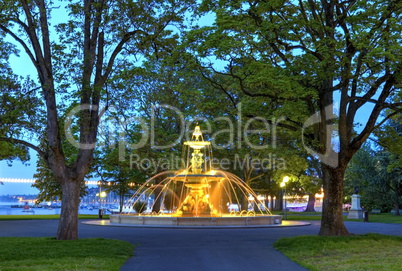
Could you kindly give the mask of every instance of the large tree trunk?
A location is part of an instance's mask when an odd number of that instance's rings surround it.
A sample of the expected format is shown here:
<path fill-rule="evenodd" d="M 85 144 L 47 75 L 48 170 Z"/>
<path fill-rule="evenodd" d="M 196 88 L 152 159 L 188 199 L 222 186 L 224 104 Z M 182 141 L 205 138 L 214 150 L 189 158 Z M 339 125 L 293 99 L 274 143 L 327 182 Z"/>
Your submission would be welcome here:
<path fill-rule="evenodd" d="M 340 167 L 334 168 L 324 164 L 322 164 L 323 174 L 323 179 L 324 197 L 322 214 L 321 227 L 318 235 L 326 236 L 343 235 L 349 235 L 349 233 L 345 226 L 343 222 L 343 211 L 342 207 L 343 199 L 343 180 L 345 169 Z"/>
<path fill-rule="evenodd" d="M 57 234 L 57 240 L 73 240 L 78 239 L 78 213 L 80 190 L 80 182 L 77 180 L 66 180 L 62 185 L 62 204 L 59 224 Z"/>
<path fill-rule="evenodd" d="M 306 210 L 303 212 L 316 212 L 314 208 L 315 202 L 316 200 L 314 195 L 312 194 L 307 195 L 309 196 Z"/>

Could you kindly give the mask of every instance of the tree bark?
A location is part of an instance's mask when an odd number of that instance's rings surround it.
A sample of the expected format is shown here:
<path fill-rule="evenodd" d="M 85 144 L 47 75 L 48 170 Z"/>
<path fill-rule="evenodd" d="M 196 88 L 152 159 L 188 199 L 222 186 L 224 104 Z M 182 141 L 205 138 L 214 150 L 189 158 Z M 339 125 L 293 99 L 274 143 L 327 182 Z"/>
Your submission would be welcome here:
<path fill-rule="evenodd" d="M 349 233 L 345 226 L 343 222 L 343 211 L 342 207 L 343 199 L 343 180 L 345 169 L 340 167 L 334 168 L 324 164 L 322 164 L 323 174 L 323 179 L 324 197 L 322 214 L 321 225 L 319 235 L 326 236 L 334 236 L 349 235 Z"/>
<path fill-rule="evenodd" d="M 316 212 L 314 208 L 315 202 L 316 200 L 314 195 L 312 194 L 307 195 L 309 196 L 306 210 L 303 212 Z"/>
<path fill-rule="evenodd" d="M 283 209 L 283 194 L 280 190 L 280 192 L 278 192 L 275 199 L 274 210 L 277 211 L 282 211 Z"/>
<path fill-rule="evenodd" d="M 57 234 L 57 240 L 73 240 L 78 239 L 78 211 L 80 199 L 79 200 L 80 190 L 80 181 L 76 180 L 66 180 L 62 185 L 62 204 L 59 224 Z"/>

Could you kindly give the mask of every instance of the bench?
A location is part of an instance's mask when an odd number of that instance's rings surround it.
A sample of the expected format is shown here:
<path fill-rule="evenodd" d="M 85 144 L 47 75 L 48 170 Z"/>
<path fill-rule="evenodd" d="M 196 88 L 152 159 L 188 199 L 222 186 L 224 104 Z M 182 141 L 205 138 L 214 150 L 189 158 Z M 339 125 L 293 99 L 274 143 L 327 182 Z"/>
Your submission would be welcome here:
<path fill-rule="evenodd" d="M 370 213 L 373 214 L 380 214 L 381 212 L 381 210 L 379 209 L 372 209 Z"/>
<path fill-rule="evenodd" d="M 395 209 L 392 209 L 391 212 L 393 214 L 395 214 Z M 402 214 L 402 209 L 399 209 L 399 213 Z"/>

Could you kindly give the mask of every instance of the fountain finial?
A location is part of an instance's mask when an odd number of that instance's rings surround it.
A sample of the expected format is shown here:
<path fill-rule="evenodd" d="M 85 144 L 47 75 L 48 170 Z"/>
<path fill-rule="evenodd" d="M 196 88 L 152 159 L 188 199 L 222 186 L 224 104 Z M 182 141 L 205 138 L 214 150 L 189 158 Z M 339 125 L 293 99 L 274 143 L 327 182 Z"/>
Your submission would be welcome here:
<path fill-rule="evenodd" d="M 202 133 L 200 127 L 200 125 L 199 127 L 197 122 L 197 126 L 195 128 L 192 136 L 195 137 L 195 141 L 203 141 Z M 201 140 L 199 139 L 201 136 Z"/>

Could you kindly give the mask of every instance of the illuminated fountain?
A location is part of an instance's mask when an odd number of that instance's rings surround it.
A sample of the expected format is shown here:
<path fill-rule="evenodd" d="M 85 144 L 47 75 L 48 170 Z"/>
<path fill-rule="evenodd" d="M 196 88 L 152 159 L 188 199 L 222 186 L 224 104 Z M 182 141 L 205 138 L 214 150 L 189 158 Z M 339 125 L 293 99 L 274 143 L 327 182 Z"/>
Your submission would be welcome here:
<path fill-rule="evenodd" d="M 183 169 L 176 171 L 166 171 L 156 175 L 144 183 L 136 192 L 130 200 L 130 212 L 116 215 L 110 215 L 110 224 L 160 225 L 190 226 L 242 226 L 282 224 L 282 216 L 272 215 L 267 207 L 259 201 L 257 196 L 251 188 L 237 176 L 228 172 L 212 168 L 212 153 L 210 142 L 204 140 L 199 126 L 196 126 L 190 141 L 184 142 L 183 155 Z M 141 210 L 138 214 L 134 209 Z M 140 208 L 133 207 L 139 204 Z"/>

